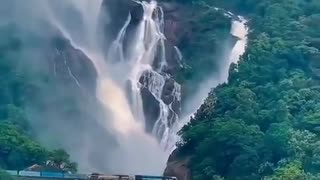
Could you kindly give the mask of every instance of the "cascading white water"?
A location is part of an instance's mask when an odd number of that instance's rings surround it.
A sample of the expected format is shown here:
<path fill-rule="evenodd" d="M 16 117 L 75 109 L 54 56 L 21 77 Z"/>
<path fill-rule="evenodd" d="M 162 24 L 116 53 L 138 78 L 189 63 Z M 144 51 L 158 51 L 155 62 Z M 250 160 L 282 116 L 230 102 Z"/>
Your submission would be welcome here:
<path fill-rule="evenodd" d="M 141 88 L 146 87 L 159 103 L 160 109 L 160 114 L 156 122 L 152 131 L 153 135 L 161 140 L 160 144 L 164 150 L 168 149 L 169 134 L 171 133 L 170 126 L 170 122 L 174 122 L 178 120 L 178 116 L 172 109 L 172 104 L 166 104 L 162 99 L 163 90 L 166 80 L 170 77 L 162 72 L 163 68 L 168 64 L 165 58 L 165 48 L 164 43 L 165 37 L 163 33 L 164 15 L 161 7 L 158 7 L 156 1 L 151 1 L 150 3 L 136 1 L 143 6 L 144 13 L 142 21 L 137 29 L 136 36 L 133 41 L 132 47 L 128 57 L 128 62 L 132 63 L 132 70 L 130 75 L 131 87 L 133 94 L 132 96 L 134 100 L 133 103 L 135 111 L 140 111 L 135 113 L 140 115 L 135 118 L 142 119 L 141 113 L 143 111 L 141 99 Z M 175 82 L 172 96 L 180 102 L 180 85 Z M 160 51 L 160 59 L 161 59 L 159 68 L 155 70 L 152 68 L 157 51 Z M 144 80 L 142 84 L 138 82 L 142 76 Z M 119 53 L 123 55 L 123 52 Z"/>
<path fill-rule="evenodd" d="M 212 87 L 227 80 L 229 66 L 231 62 L 236 62 L 243 53 L 247 41 L 246 37 L 247 31 L 244 21 L 233 21 L 231 33 L 240 39 L 233 48 L 230 58 L 220 65 L 219 74 L 204 82 L 205 86 L 200 87 L 194 98 L 198 100 L 188 102 L 193 106 L 185 112 L 179 121 L 179 115 L 175 112 L 172 102 L 181 100 L 181 86 L 174 81 L 170 96 L 174 99 L 169 103 L 163 100 L 165 84 L 171 79 L 164 71 L 167 65 L 164 30 L 164 15 L 162 9 L 158 7 L 156 1 L 146 2 L 135 1 L 143 7 L 143 18 L 132 34 L 125 50 L 124 43 L 132 18 L 130 13 L 111 45 L 107 54 L 99 42 L 102 35 L 98 33 L 99 16 L 102 0 L 30 0 L 40 7 L 41 17 L 48 21 L 62 33 L 65 37 L 71 41 L 72 46 L 80 50 L 90 58 L 94 65 L 98 74 L 96 95 L 106 112 L 106 117 L 97 123 L 107 131 L 111 131 L 117 140 L 119 146 L 116 152 L 112 151 L 107 147 L 90 147 L 83 144 L 83 149 L 68 149 L 73 158 L 79 162 L 80 170 L 96 171 L 105 172 L 104 166 L 93 166 L 87 161 L 86 152 L 95 152 L 93 148 L 100 148 L 109 156 L 105 157 L 101 154 L 97 154 L 97 158 L 101 163 L 112 165 L 106 173 L 161 174 L 167 161 L 168 154 L 174 147 L 177 140 L 176 132 L 189 120 L 190 115 L 197 110 Z M 143 88 L 147 89 L 159 103 L 160 112 L 152 130 L 152 135 L 145 132 L 145 123 L 149 119 L 145 119 L 141 92 Z M 80 89 L 81 85 L 73 73 L 66 60 L 63 60 L 70 76 Z M 78 14 L 73 16 L 69 16 L 69 9 L 75 9 Z M 179 60 L 182 60 L 182 53 L 175 47 Z M 75 23 L 72 27 L 71 22 L 78 22 L 79 18 L 82 23 Z M 76 151 L 84 151 L 76 156 Z M 158 58 L 159 62 L 154 61 Z M 160 144 L 156 139 L 160 140 Z"/>
<path fill-rule="evenodd" d="M 159 103 L 160 109 L 160 114 L 153 128 L 152 133 L 155 137 L 160 137 L 160 144 L 163 149 L 163 150 L 168 151 L 167 152 L 171 150 L 175 142 L 171 142 L 170 135 L 172 132 L 173 134 L 172 129 L 170 124 L 175 122 L 179 120 L 179 117 L 177 113 L 173 110 L 172 104 L 171 102 L 168 106 L 161 98 L 162 98 L 163 89 L 165 85 L 165 82 L 167 77 L 162 75 L 157 72 L 153 71 L 149 71 L 144 77 L 143 82 L 147 87 L 147 88 Z M 181 100 L 181 88 L 179 84 L 175 82 L 174 83 L 174 87 L 171 95 L 174 99 L 172 102 L 178 101 L 179 103 Z"/>
<path fill-rule="evenodd" d="M 183 64 L 182 61 L 183 57 L 182 53 L 177 46 L 174 46 L 174 48 L 178 57 L 179 62 L 178 62 L 181 68 L 182 66 L 183 68 Z"/>
<path fill-rule="evenodd" d="M 113 173 L 142 173 L 160 175 L 164 168 L 167 156 L 153 136 L 146 133 L 144 129 L 144 119 L 141 95 L 141 90 L 144 86 L 139 82 L 142 77 L 147 81 L 149 81 L 148 89 L 155 97 L 159 101 L 161 112 L 154 129 L 154 133 L 164 141 L 167 140 L 169 128 L 169 111 L 172 105 L 166 105 L 161 98 L 164 84 L 166 80 L 167 76 L 161 72 L 166 65 L 164 43 L 165 38 L 162 32 L 163 28 L 163 13 L 155 1 L 147 2 L 136 2 L 142 5 L 144 11 L 143 18 L 136 29 L 131 41 L 128 46 L 129 52 L 124 53 L 123 41 L 128 27 L 131 21 L 131 16 L 129 13 L 127 19 L 110 48 L 106 59 L 103 50 L 99 46 L 97 33 L 98 15 L 102 1 L 100 0 L 84 0 L 78 1 L 72 0 L 65 2 L 75 8 L 80 13 L 83 23 L 81 27 L 82 32 L 81 37 L 77 37 L 57 11 L 52 11 L 49 0 L 47 3 L 47 11 L 50 22 L 62 32 L 65 37 L 69 39 L 74 47 L 84 52 L 92 61 L 95 66 L 98 73 L 97 86 L 97 97 L 106 110 L 109 114 L 105 121 L 111 122 L 112 128 L 106 126 L 111 123 L 100 121 L 100 125 L 113 132 L 119 143 L 119 149 L 115 152 L 105 152 L 111 154 L 112 159 L 105 159 L 99 156 L 100 160 L 113 165 L 109 170 Z M 159 69 L 153 70 L 153 64 L 157 51 L 160 51 L 161 60 Z M 175 90 L 176 98 L 180 98 L 180 86 L 175 83 Z M 129 81 L 131 91 L 129 98 L 125 92 Z M 103 168 L 92 167 L 89 169 L 104 171 Z M 144 76 L 146 73 L 150 73 L 148 80 Z M 85 7 L 90 6 L 90 13 Z M 87 162 L 80 162 L 81 166 Z M 91 165 L 85 165 L 86 168 Z"/>
<path fill-rule="evenodd" d="M 140 134 L 138 140 L 145 143 L 142 147 L 146 148 L 146 154 L 135 153 L 140 150 L 133 151 L 127 159 L 137 158 L 136 161 L 147 161 L 143 164 L 154 164 L 164 166 L 167 154 L 164 150 L 169 149 L 172 144 L 169 139 L 172 132 L 170 128 L 170 123 L 178 121 L 178 116 L 172 108 L 172 104 L 166 104 L 162 99 L 164 88 L 166 81 L 170 77 L 161 71 L 167 64 L 165 57 L 165 52 L 163 28 L 164 18 L 162 9 L 158 7 L 156 1 L 147 2 L 143 1 L 141 2 L 135 1 L 142 6 L 144 11 L 143 18 L 135 31 L 133 39 L 128 46 L 129 52 L 124 53 L 123 43 L 126 32 L 131 20 L 131 15 L 129 14 L 127 20 L 121 29 L 116 39 L 110 48 L 108 55 L 109 60 L 115 57 L 120 59 L 116 62 L 106 67 L 108 78 L 103 78 L 99 77 L 98 94 L 100 99 L 107 108 L 113 112 L 116 120 L 114 128 L 127 137 L 131 137 L 128 142 L 124 145 L 126 151 L 133 148 L 125 145 L 135 143 L 132 138 L 135 134 Z M 162 148 L 158 147 L 156 151 L 151 148 L 158 145 L 151 136 L 145 133 L 144 128 L 145 119 L 144 118 L 141 94 L 142 88 L 147 88 L 154 97 L 159 102 L 160 110 L 160 114 L 155 124 L 152 132 L 155 137 L 161 139 L 160 144 Z M 181 91 L 180 85 L 174 82 L 174 87 L 172 92 L 172 96 L 175 100 L 180 101 Z M 160 52 L 160 65 L 158 69 L 153 69 L 154 60 L 159 50 Z M 128 80 L 130 83 L 130 94 L 129 98 L 133 101 L 130 104 L 124 93 Z M 149 159 L 145 159 L 144 155 L 150 154 L 154 155 Z M 121 80 L 117 79 L 120 74 L 123 78 Z M 143 81 L 139 82 L 142 77 Z M 128 168 L 132 168 L 131 164 Z M 118 82 L 113 82 L 115 80 Z"/>
<path fill-rule="evenodd" d="M 103 53 L 97 44 L 97 38 L 95 34 L 98 30 L 88 29 L 86 32 L 87 41 L 76 42 L 77 38 L 73 38 L 71 32 L 54 16 L 53 21 L 58 28 L 73 42 L 73 46 L 82 50 L 94 63 L 99 75 L 98 79 L 97 96 L 106 109 L 112 113 L 112 119 L 113 129 L 120 143 L 121 150 L 114 154 L 114 161 L 119 161 L 123 159 L 127 161 L 126 166 L 113 168 L 115 172 L 130 172 L 134 173 L 143 171 L 149 173 L 161 173 L 163 167 L 169 152 L 174 148 L 175 144 L 179 139 L 176 134 L 179 129 L 188 122 L 190 117 L 200 106 L 203 102 L 211 88 L 227 80 L 229 67 L 232 62 L 237 62 L 239 58 L 244 52 L 247 40 L 246 36 L 248 31 L 245 25 L 246 20 L 233 21 L 232 25 L 231 34 L 239 38 L 231 53 L 230 57 L 227 60 L 220 64 L 219 73 L 210 78 L 200 86 L 200 89 L 189 103 L 193 106 L 185 111 L 183 118 L 179 119 L 178 115 L 172 109 L 172 104 L 166 104 L 162 99 L 164 86 L 166 81 L 170 77 L 161 71 L 167 64 L 165 52 L 163 28 L 164 18 L 162 9 L 158 7 L 156 1 L 146 2 L 135 1 L 143 7 L 144 12 L 143 17 L 128 45 L 128 52 L 124 52 L 123 42 L 127 32 L 127 29 L 131 21 L 131 14 L 128 14 L 127 20 L 123 25 L 116 38 L 109 49 L 107 59 L 104 58 Z M 148 134 L 144 131 L 145 122 L 142 103 L 141 92 L 141 88 L 147 88 L 154 97 L 159 102 L 160 110 L 160 114 L 152 130 L 153 137 Z M 98 17 L 84 11 L 83 6 L 79 6 L 78 2 L 70 1 L 75 3 L 84 18 L 84 27 L 97 27 L 92 24 L 97 25 Z M 181 100 L 181 88 L 179 84 L 174 83 L 174 88 L 171 96 L 179 101 Z M 160 52 L 160 65 L 158 69 L 153 69 L 153 65 L 157 52 Z M 137 165 L 129 162 L 141 161 L 142 164 L 147 164 L 150 169 L 145 166 L 139 169 Z M 96 1 L 95 11 L 99 11 L 101 4 L 101 0 Z M 129 81 L 130 89 L 129 98 L 126 94 L 126 89 Z M 154 137 L 160 138 L 160 148 Z M 179 50 L 175 48 L 181 60 L 182 56 Z M 151 163 L 158 167 L 150 167 Z M 84 4 L 89 0 L 82 0 Z M 143 151 L 138 146 L 145 148 Z M 102 126 L 105 123 L 100 122 Z M 137 153 L 140 151 L 144 153 Z"/>
<path fill-rule="evenodd" d="M 246 44 L 247 46 L 247 41 L 248 29 L 246 25 L 247 21 L 243 17 L 239 16 L 239 21 L 233 21 L 232 24 L 231 34 L 236 37 L 239 38 L 233 48 L 231 52 L 229 57 L 229 61 L 227 63 L 226 69 L 222 69 L 221 73 L 222 72 L 224 72 L 220 77 L 221 79 L 225 79 L 224 82 L 227 81 L 228 74 L 228 70 L 231 63 L 236 63 L 240 60 L 240 56 L 245 52 Z"/>

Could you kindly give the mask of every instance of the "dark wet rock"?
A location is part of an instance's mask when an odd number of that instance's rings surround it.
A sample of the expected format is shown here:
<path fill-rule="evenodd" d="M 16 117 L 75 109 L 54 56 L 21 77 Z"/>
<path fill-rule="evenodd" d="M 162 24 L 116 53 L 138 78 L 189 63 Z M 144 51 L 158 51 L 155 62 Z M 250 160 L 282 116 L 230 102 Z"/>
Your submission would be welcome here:
<path fill-rule="evenodd" d="M 190 170 L 187 166 L 188 160 L 180 160 L 178 161 L 174 161 L 168 162 L 164 173 L 164 176 L 169 176 L 176 177 L 180 180 L 190 180 L 192 179 L 191 175 L 191 171 Z"/>
<path fill-rule="evenodd" d="M 143 103 L 144 112 L 146 121 L 146 131 L 149 133 L 151 133 L 156 122 L 160 114 L 160 107 L 159 103 L 147 88 L 142 88 L 141 92 Z"/>
<path fill-rule="evenodd" d="M 175 81 L 171 78 L 180 68 L 180 60 L 175 47 L 181 40 L 182 36 L 185 36 L 184 29 L 186 29 L 183 23 L 183 19 L 180 13 L 183 12 L 182 6 L 174 3 L 158 3 L 163 8 L 164 14 L 164 31 L 166 38 L 164 42 L 166 55 L 163 57 L 161 46 L 159 46 L 153 65 L 154 69 L 161 69 L 160 65 L 163 59 L 166 58 L 167 64 L 162 70 L 162 74 L 165 78 L 165 82 L 161 98 L 166 105 L 171 105 L 173 111 L 169 112 L 171 121 L 170 123 L 172 126 L 175 115 L 180 113 L 180 102 L 175 98 L 173 96 L 174 85 Z M 128 0 L 104 0 L 103 5 L 103 10 L 107 18 L 104 18 L 104 31 L 108 33 L 107 42 L 110 42 L 116 38 L 117 34 L 125 23 L 130 12 L 132 19 L 127 29 L 124 46 L 125 52 L 127 48 L 127 44 L 131 39 L 132 35 L 137 27 L 143 16 L 143 7 L 138 3 Z M 140 83 L 145 87 L 141 89 L 144 111 L 146 119 L 146 128 L 147 132 L 151 132 L 155 123 L 158 119 L 160 114 L 160 105 L 158 101 L 150 91 L 148 88 L 151 76 L 149 72 L 141 76 Z M 107 45 L 107 49 L 111 45 Z"/>
<path fill-rule="evenodd" d="M 138 3 L 131 0 L 104 0 L 102 5 L 101 16 L 100 21 L 103 28 L 105 39 L 104 43 L 106 47 L 106 51 L 109 48 L 110 44 L 117 36 L 121 28 L 122 28 L 126 21 L 129 15 L 131 16 L 131 21 L 129 26 L 127 29 L 127 35 L 125 38 L 125 42 L 128 42 L 133 31 L 137 26 L 143 17 L 143 7 L 139 4 Z"/>
<path fill-rule="evenodd" d="M 116 33 L 120 32 L 116 30 L 118 30 L 122 27 L 123 23 L 124 22 L 125 22 L 129 14 L 131 14 L 132 19 L 132 23 L 136 23 L 135 24 L 139 23 L 143 16 L 143 9 L 141 5 L 131 0 L 104 0 L 102 6 L 102 10 L 104 18 L 103 20 L 106 20 L 104 24 L 107 25 L 114 25 L 113 29 Z"/>
<path fill-rule="evenodd" d="M 168 160 L 166 168 L 164 172 L 164 176 L 172 176 L 176 177 L 180 180 L 190 180 L 192 179 L 191 172 L 188 166 L 189 160 L 190 162 L 190 157 L 180 157 L 179 153 L 176 149 L 170 156 Z"/>
<path fill-rule="evenodd" d="M 157 93 L 160 93 L 163 103 L 172 107 L 169 111 L 168 122 L 169 127 L 172 126 L 176 117 L 180 112 L 180 99 L 179 99 L 175 97 L 175 92 L 173 91 L 177 90 L 175 86 L 175 81 L 171 78 L 165 75 L 161 76 L 161 75 L 154 72 L 151 72 L 147 71 L 141 77 L 139 82 L 140 82 L 142 86 L 141 93 L 142 97 L 145 116 L 147 121 L 146 122 L 147 126 L 146 127 L 147 132 L 151 132 L 153 127 L 155 123 L 158 119 L 160 115 L 160 102 L 155 98 L 156 94 L 152 94 L 150 91 L 149 87 L 152 86 L 155 81 L 156 80 L 161 81 L 159 80 L 164 80 L 164 83 L 162 91 Z M 158 78 L 165 78 L 163 79 L 156 79 Z"/>
<path fill-rule="evenodd" d="M 166 3 L 158 1 L 164 13 L 164 33 L 166 37 L 164 41 L 165 53 L 165 57 L 163 56 L 161 46 L 158 46 L 158 50 L 153 64 L 153 68 L 158 70 L 161 69 L 161 62 L 165 59 L 167 63 L 159 73 L 165 78 L 165 83 L 161 94 L 161 98 L 166 105 L 170 105 L 172 110 L 169 113 L 169 124 L 172 125 L 176 116 L 180 114 L 180 100 L 174 97 L 175 80 L 172 78 L 181 68 L 181 60 L 175 47 L 190 35 L 190 30 L 186 19 L 184 17 L 185 7 L 175 3 Z M 137 27 L 143 16 L 143 9 L 142 5 L 131 0 L 103 0 L 102 15 L 101 22 L 102 20 L 104 34 L 106 35 L 106 55 L 108 52 L 108 48 L 110 47 L 110 43 L 114 40 L 125 23 L 130 13 L 131 15 L 131 21 L 126 31 L 126 35 L 124 38 L 124 52 L 126 53 L 128 45 Z M 151 132 L 155 123 L 158 119 L 160 114 L 160 105 L 158 101 L 148 89 L 149 84 L 153 75 L 147 72 L 139 79 L 143 87 L 141 91 L 146 122 L 146 128 L 147 132 Z"/>
<path fill-rule="evenodd" d="M 161 97 L 164 103 L 168 105 L 172 103 L 174 100 L 174 91 L 173 93 L 175 86 L 175 81 L 171 78 L 167 78 L 165 82 L 164 89 L 163 87 L 162 97 Z"/>
<path fill-rule="evenodd" d="M 165 44 L 166 57 L 167 65 L 163 71 L 173 76 L 175 76 L 177 72 L 181 71 L 182 65 L 182 60 L 180 58 L 176 49 L 180 44 L 188 39 L 191 35 L 191 25 L 187 17 L 186 12 L 188 12 L 188 8 L 178 3 L 170 2 L 158 2 L 162 9 L 164 13 L 164 33 L 166 37 Z M 157 58 L 156 60 L 155 62 L 157 62 Z"/>
<path fill-rule="evenodd" d="M 52 73 L 56 79 L 60 79 L 63 83 L 71 83 L 88 92 L 95 93 L 96 85 L 97 73 L 94 66 L 92 62 L 81 50 L 77 49 L 71 45 L 70 41 L 69 41 L 58 34 L 51 38 L 51 44 L 48 48 L 47 52 L 48 51 L 51 57 L 51 65 Z"/>
<path fill-rule="evenodd" d="M 143 8 L 140 4 L 135 2 L 131 0 L 104 0 L 103 3 L 101 17 L 101 23 L 103 27 L 106 40 L 105 39 L 106 53 L 107 53 L 111 43 L 117 36 L 120 30 L 123 26 L 127 20 L 129 13 L 131 16 L 131 21 L 127 29 L 127 32 L 124 41 L 124 48 L 126 52 L 128 42 L 130 41 L 135 29 L 136 29 L 143 16 Z M 190 36 L 191 30 L 190 26 L 188 22 L 184 17 L 186 11 L 185 7 L 179 4 L 175 3 L 169 3 L 159 2 L 159 6 L 161 6 L 163 10 L 164 14 L 164 32 L 166 39 L 164 43 L 166 52 L 165 57 L 167 61 L 167 65 L 163 71 L 174 76 L 181 68 L 181 63 L 178 55 L 174 46 L 178 46 L 182 41 Z M 155 69 L 159 68 L 159 64 L 162 60 L 160 47 L 158 47 L 158 53 L 155 60 L 153 65 Z"/>
<path fill-rule="evenodd" d="M 189 11 L 188 8 L 180 4 L 172 2 L 160 2 L 159 4 L 162 8 L 164 12 L 164 16 L 165 20 L 164 30 L 166 37 L 171 44 L 174 45 L 179 45 L 183 39 L 191 35 L 191 30 L 189 20 L 184 17 L 188 17 L 185 13 Z"/>

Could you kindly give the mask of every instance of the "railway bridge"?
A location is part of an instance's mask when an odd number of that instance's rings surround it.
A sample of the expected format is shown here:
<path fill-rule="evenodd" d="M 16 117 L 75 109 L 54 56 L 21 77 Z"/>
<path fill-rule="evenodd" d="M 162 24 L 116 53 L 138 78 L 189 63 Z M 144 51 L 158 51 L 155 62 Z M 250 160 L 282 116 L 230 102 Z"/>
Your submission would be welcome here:
<path fill-rule="evenodd" d="M 74 174 L 58 172 L 35 171 L 27 171 L 7 170 L 6 172 L 10 175 L 15 177 L 19 180 L 176 180 L 178 179 L 174 177 L 160 176 L 138 175 L 108 175 L 95 173 L 89 174 Z"/>

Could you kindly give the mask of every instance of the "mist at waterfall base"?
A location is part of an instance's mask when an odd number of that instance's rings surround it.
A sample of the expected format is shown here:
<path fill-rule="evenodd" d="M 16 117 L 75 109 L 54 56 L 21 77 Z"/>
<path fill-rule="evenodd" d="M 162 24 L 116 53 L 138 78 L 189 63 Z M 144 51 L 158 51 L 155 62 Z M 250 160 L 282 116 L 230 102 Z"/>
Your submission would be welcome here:
<path fill-rule="evenodd" d="M 244 51 L 247 30 L 243 22 L 233 21 L 232 34 L 240 38 L 233 49 L 228 61 L 221 61 L 218 73 L 214 73 L 201 83 L 199 90 L 193 97 L 187 100 L 188 107 L 183 112 L 179 121 L 170 129 L 167 124 L 168 118 L 168 111 L 171 107 L 161 102 L 159 90 L 164 84 L 161 74 L 161 66 L 166 64 L 165 59 L 162 60 L 159 70 L 154 70 L 152 64 L 155 57 L 157 47 L 162 45 L 164 37 L 161 31 L 161 18 L 153 19 L 153 11 L 157 8 L 154 0 L 148 3 L 144 2 L 140 5 L 144 6 L 144 16 L 129 44 L 131 52 L 123 52 L 123 39 L 131 19 L 130 13 L 114 42 L 109 42 L 111 46 L 106 54 L 102 41 L 104 35 L 98 25 L 101 20 L 101 9 L 102 0 L 30 0 L 22 2 L 18 0 L 5 0 L 10 8 L 7 13 L 12 17 L 5 19 L 1 19 L 1 24 L 13 22 L 18 24 L 27 30 L 39 34 L 44 34 L 47 30 L 39 26 L 39 21 L 48 23 L 62 33 L 71 43 L 73 47 L 80 50 L 92 61 L 98 74 L 96 96 L 102 107 L 103 114 L 99 114 L 96 109 L 87 104 L 79 104 L 93 113 L 97 113 L 99 118 L 83 123 L 84 124 L 55 119 L 57 112 L 42 113 L 29 109 L 29 118 L 40 140 L 48 146 L 54 148 L 58 146 L 65 149 L 78 164 L 80 172 L 96 172 L 128 174 L 141 174 L 160 175 L 165 167 L 167 159 L 173 145 L 178 139 L 176 133 L 182 126 L 188 122 L 190 116 L 200 107 L 211 88 L 227 80 L 229 66 L 231 62 L 236 62 Z M 144 129 L 145 123 L 142 106 L 139 79 L 145 71 L 153 75 L 152 82 L 148 87 L 160 103 L 162 112 L 153 130 L 153 135 L 146 133 Z M 180 86 L 175 83 L 175 97 L 180 98 Z M 80 84 L 70 70 L 70 75 L 80 89 Z M 32 68 L 40 68 L 37 60 L 37 63 L 29 64 Z M 37 57 L 37 52 L 30 52 L 28 56 Z M 161 142 L 159 143 L 154 136 L 160 134 Z M 107 14 L 103 14 L 104 21 L 109 21 Z M 36 114 L 44 114 L 49 117 L 40 117 Z M 168 145 L 169 149 L 164 150 L 163 144 Z M 144 47 L 146 42 L 150 48 Z M 129 85 L 130 92 L 126 91 Z M 42 121 L 46 118 L 50 121 Z M 115 139 L 115 144 L 111 139 Z"/>

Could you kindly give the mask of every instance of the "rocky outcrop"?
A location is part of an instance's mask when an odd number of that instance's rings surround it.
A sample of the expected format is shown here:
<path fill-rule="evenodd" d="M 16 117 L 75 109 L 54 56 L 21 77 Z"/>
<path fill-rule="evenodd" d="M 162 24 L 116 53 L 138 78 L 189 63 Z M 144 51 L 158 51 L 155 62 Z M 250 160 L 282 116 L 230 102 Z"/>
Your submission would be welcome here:
<path fill-rule="evenodd" d="M 172 77 L 181 69 L 181 58 L 175 46 L 180 42 L 183 36 L 185 36 L 182 20 L 179 16 L 180 11 L 182 10 L 180 5 L 171 3 L 160 3 L 161 9 L 160 6 L 157 10 L 160 15 L 164 15 L 164 27 L 162 27 L 166 37 L 164 41 L 165 51 L 165 57 L 167 64 L 162 70 L 158 72 L 160 74 L 151 74 L 148 72 L 144 73 L 140 79 L 141 87 L 142 85 L 141 91 L 145 116 L 147 120 L 146 125 L 146 131 L 151 133 L 154 125 L 160 115 L 160 104 L 157 98 L 160 98 L 166 105 L 170 105 L 172 107 L 169 111 L 170 127 L 174 122 L 174 120 L 180 112 L 180 99 L 175 97 L 175 81 Z M 126 34 L 124 38 L 124 52 L 126 53 L 128 46 L 128 42 L 130 42 L 132 36 L 143 17 L 144 10 L 141 4 L 138 3 L 131 0 L 104 0 L 103 5 L 102 22 L 106 37 L 105 44 L 107 53 L 112 41 L 115 40 L 120 30 L 125 23 L 129 15 L 131 16 L 131 20 L 126 30 Z M 162 76 L 163 81 L 163 92 L 159 92 L 161 97 L 156 97 L 150 90 L 150 85 L 151 81 L 157 81 L 158 76 Z M 158 53 L 154 60 L 153 69 L 160 69 L 161 63 L 163 58 L 161 53 L 162 51 L 161 47 L 158 47 Z"/>
<path fill-rule="evenodd" d="M 130 37 L 136 27 L 143 17 L 143 7 L 139 4 L 131 0 L 104 0 L 102 5 L 100 25 L 101 25 L 104 32 L 103 33 L 105 37 L 104 41 L 103 42 L 105 46 L 105 50 L 106 54 L 108 53 L 108 49 L 117 36 L 120 30 L 125 23 L 129 15 L 131 16 L 131 20 L 128 28 L 127 29 L 127 35 L 124 40 L 124 48 L 126 48 L 127 44 L 130 40 L 129 36 Z"/>
<path fill-rule="evenodd" d="M 188 164 L 190 160 L 190 157 L 187 157 L 181 158 L 178 156 L 178 152 L 176 149 L 170 156 L 168 160 L 167 166 L 164 172 L 164 176 L 173 176 L 178 178 L 178 180 L 192 180 L 190 168 L 189 170 L 188 165 Z"/>
<path fill-rule="evenodd" d="M 191 34 L 192 33 L 190 25 L 189 20 L 183 17 L 187 17 L 186 11 L 187 13 L 189 10 L 188 8 L 180 4 L 172 2 L 159 2 L 159 4 L 162 8 L 163 9 L 165 22 L 164 23 L 164 31 L 167 39 L 170 43 L 174 45 L 178 45 L 184 40 L 188 38 Z"/>
<path fill-rule="evenodd" d="M 186 13 L 188 10 L 188 8 L 180 4 L 172 2 L 159 2 L 159 6 L 161 6 L 164 14 L 164 33 L 166 37 L 165 45 L 166 49 L 166 57 L 168 64 L 165 70 L 168 74 L 175 76 L 177 72 L 181 71 L 182 65 L 182 60 L 177 50 L 180 44 L 188 40 L 191 35 L 191 26 L 187 17 Z"/>
<path fill-rule="evenodd" d="M 148 133 L 152 133 L 153 128 L 160 114 L 160 106 L 159 102 L 151 93 L 147 88 L 142 88 L 141 92 L 142 96 L 143 106 L 145 117 L 148 121 L 145 122 L 145 126 L 146 130 Z"/>
<path fill-rule="evenodd" d="M 131 0 L 104 0 L 102 8 L 103 10 L 101 16 L 101 23 L 105 32 L 106 40 L 106 52 L 108 52 L 108 47 L 113 40 L 114 40 L 130 14 L 131 18 L 131 21 L 127 29 L 127 34 L 125 38 L 124 48 L 126 49 L 126 45 L 130 40 L 131 35 L 143 17 L 143 7 L 139 4 Z M 184 7 L 176 3 L 159 2 L 159 7 L 161 7 L 164 15 L 164 33 L 166 37 L 165 44 L 166 55 L 167 65 L 164 71 L 169 74 L 174 76 L 174 75 L 181 67 L 181 61 L 175 47 L 176 46 L 189 36 L 191 30 L 188 26 L 187 21 L 183 18 L 185 9 Z M 154 67 L 158 68 L 162 57 L 156 56 L 154 63 Z"/>
<path fill-rule="evenodd" d="M 214 66 L 226 55 L 221 52 L 227 52 L 227 48 L 231 50 L 238 39 L 229 34 L 231 26 L 231 19 L 237 19 L 238 17 L 231 15 L 226 11 L 210 8 L 207 14 L 205 9 L 199 9 L 199 7 L 191 7 L 181 3 L 164 2 L 160 3 L 165 13 L 165 32 L 169 43 L 175 46 L 181 47 L 186 58 L 183 63 L 189 64 L 193 75 L 198 77 L 189 81 L 187 79 L 182 86 L 182 98 L 190 97 L 199 88 L 197 82 L 201 82 L 203 74 L 205 76 L 214 72 Z M 178 147 L 170 156 L 168 160 L 164 175 L 177 177 L 180 180 L 192 180 L 191 170 L 189 164 L 190 163 L 192 154 L 187 154 L 181 153 Z M 179 69 L 174 69 L 173 67 L 172 72 L 179 72 Z M 209 41 L 210 37 L 216 36 Z M 200 10 L 203 12 L 198 12 Z"/>
<path fill-rule="evenodd" d="M 51 70 L 54 77 L 58 81 L 65 84 L 72 83 L 78 88 L 79 88 L 83 91 L 90 92 L 94 94 L 96 85 L 97 73 L 93 64 L 89 58 L 80 50 L 75 48 L 71 45 L 70 41 L 66 39 L 61 35 L 57 34 L 51 36 L 50 43 L 48 47 L 47 51 L 51 58 L 47 58 L 52 61 L 48 64 L 51 66 Z"/>
<path fill-rule="evenodd" d="M 139 81 L 142 86 L 141 90 L 143 105 L 146 120 L 146 131 L 150 133 L 152 132 L 154 125 L 159 118 L 160 117 L 160 113 L 164 111 L 164 110 L 160 108 L 164 108 L 159 99 L 161 99 L 163 103 L 171 108 L 167 109 L 168 113 L 168 126 L 171 127 L 174 123 L 177 118 L 177 115 L 180 114 L 180 106 L 181 108 L 180 99 L 180 88 L 178 84 L 174 80 L 174 79 L 165 74 L 160 74 L 156 72 L 150 71 L 146 71 L 141 77 Z M 162 93 L 158 91 L 157 87 L 162 88 Z M 164 132 L 160 133 L 161 134 Z"/>

